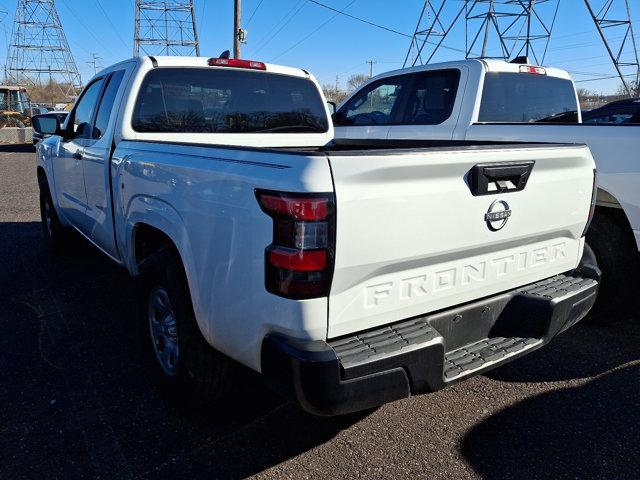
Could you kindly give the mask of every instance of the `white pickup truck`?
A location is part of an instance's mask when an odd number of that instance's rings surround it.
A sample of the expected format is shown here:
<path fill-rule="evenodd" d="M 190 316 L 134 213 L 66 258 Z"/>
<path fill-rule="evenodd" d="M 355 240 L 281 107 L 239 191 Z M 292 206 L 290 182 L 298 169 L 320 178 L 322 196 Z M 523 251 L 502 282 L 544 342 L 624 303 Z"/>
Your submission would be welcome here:
<path fill-rule="evenodd" d="M 307 411 L 327 415 L 359 410 L 418 393 L 436 390 L 531 352 L 582 318 L 594 303 L 598 286 L 598 270 L 579 264 L 591 211 L 595 180 L 593 160 L 586 146 L 442 141 L 439 146 L 351 145 L 332 144 L 333 128 L 318 82 L 305 70 L 223 58 L 145 57 L 120 63 L 102 71 L 89 82 L 62 126 L 55 115 L 34 116 L 34 129 L 50 136 L 37 145 L 37 166 L 44 236 L 53 248 L 63 248 L 71 226 L 112 259 L 142 280 L 144 313 L 158 382 L 183 400 L 216 399 L 229 383 L 229 357 L 263 374 L 270 385 L 293 398 Z"/>
<path fill-rule="evenodd" d="M 594 220 L 587 235 L 586 262 L 597 265 L 602 273 L 599 298 L 590 315 L 595 320 L 608 320 L 627 313 L 637 298 L 640 264 L 640 166 L 638 159 L 640 148 L 640 124 L 601 124 L 602 118 L 592 118 L 583 124 L 575 87 L 568 73 L 562 70 L 526 64 L 526 59 L 522 58 L 511 63 L 495 60 L 467 60 L 427 65 L 387 72 L 371 79 L 342 103 L 334 116 L 335 135 L 337 139 L 365 139 L 368 144 L 377 139 L 406 141 L 409 147 L 412 141 L 432 140 L 434 145 L 443 140 L 526 142 L 563 142 L 588 145 L 595 159 L 598 173 L 597 207 Z M 575 193 L 573 188 L 567 185 L 564 191 L 563 202 Z"/>

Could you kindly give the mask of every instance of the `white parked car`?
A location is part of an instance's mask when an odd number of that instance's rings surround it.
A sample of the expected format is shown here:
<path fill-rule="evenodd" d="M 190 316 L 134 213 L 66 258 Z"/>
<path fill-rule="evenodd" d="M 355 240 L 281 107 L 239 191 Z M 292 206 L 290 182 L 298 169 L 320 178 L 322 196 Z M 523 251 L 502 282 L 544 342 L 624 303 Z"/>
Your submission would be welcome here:
<path fill-rule="evenodd" d="M 608 320 L 627 313 L 637 296 L 640 262 L 640 167 L 636 155 L 640 147 L 640 124 L 580 123 L 582 118 L 574 85 L 568 73 L 560 69 L 494 60 L 465 60 L 421 66 L 388 72 L 375 77 L 344 101 L 334 116 L 335 135 L 340 143 L 353 139 L 363 139 L 368 144 L 375 140 L 405 141 L 407 145 L 439 145 L 442 141 L 517 142 L 564 142 L 588 145 L 595 159 L 598 173 L 597 207 L 594 220 L 587 235 L 587 260 L 600 268 L 602 277 L 598 301 L 591 314 L 594 319 Z M 563 198 L 568 199 L 576 193 L 573 187 L 565 185 Z M 556 174 L 562 180 L 566 164 L 558 164 Z M 540 204 L 540 214 L 549 214 Z"/>
<path fill-rule="evenodd" d="M 269 383 L 314 414 L 341 414 L 447 386 L 533 351 L 582 318 L 596 299 L 598 271 L 580 263 L 594 190 L 594 162 L 586 146 L 444 141 L 435 146 L 408 148 L 401 143 L 332 145 L 333 129 L 319 84 L 306 70 L 224 58 L 147 57 L 126 61 L 107 68 L 90 81 L 62 127 L 54 116 L 34 117 L 35 130 L 52 135 L 36 146 L 44 236 L 53 248 L 63 246 L 70 226 L 144 283 L 145 321 L 158 381 L 174 395 L 190 401 L 217 398 L 228 383 L 229 357 L 263 374 Z"/>

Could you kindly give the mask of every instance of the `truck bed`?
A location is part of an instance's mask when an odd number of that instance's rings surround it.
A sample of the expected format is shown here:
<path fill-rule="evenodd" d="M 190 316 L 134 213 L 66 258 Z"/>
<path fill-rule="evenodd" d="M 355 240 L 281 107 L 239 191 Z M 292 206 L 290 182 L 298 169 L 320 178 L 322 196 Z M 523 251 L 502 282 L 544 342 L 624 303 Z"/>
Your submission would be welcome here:
<path fill-rule="evenodd" d="M 282 153 L 294 155 L 322 155 L 327 153 L 338 154 L 342 152 L 347 152 L 351 155 L 366 154 L 384 154 L 388 152 L 398 152 L 405 153 L 412 150 L 420 152 L 439 150 L 444 151 L 460 150 L 464 151 L 473 150 L 489 150 L 519 148 L 549 148 L 570 147 L 583 144 L 579 143 L 497 141 L 493 140 L 419 140 L 345 139 L 341 138 L 333 140 L 327 144 L 319 147 L 311 146 L 301 147 L 297 146 L 285 147 L 259 147 L 224 145 L 212 143 L 205 143 L 147 140 L 127 140 L 127 142 L 162 144 L 244 151 L 252 151 Z"/>

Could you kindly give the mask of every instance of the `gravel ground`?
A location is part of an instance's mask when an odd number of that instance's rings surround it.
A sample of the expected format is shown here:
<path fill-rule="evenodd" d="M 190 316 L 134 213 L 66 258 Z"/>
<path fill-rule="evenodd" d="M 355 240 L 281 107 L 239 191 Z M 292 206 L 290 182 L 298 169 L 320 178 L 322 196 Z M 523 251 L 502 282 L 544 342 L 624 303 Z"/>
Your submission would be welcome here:
<path fill-rule="evenodd" d="M 199 412 L 178 412 L 160 397 L 148 380 L 144 340 L 136 314 L 133 283 L 126 274 L 80 240 L 69 257 L 55 258 L 42 249 L 33 150 L 25 147 L 0 147 L 0 328 L 0 460 L 0 479 L 151 478 L 401 478 L 574 479 L 578 478 L 637 479 L 640 466 L 640 322 L 619 319 L 605 326 L 578 325 L 543 349 L 495 371 L 434 394 L 414 397 L 353 416 L 325 419 L 308 415 L 270 393 L 255 375 L 245 371 L 234 401 Z"/>

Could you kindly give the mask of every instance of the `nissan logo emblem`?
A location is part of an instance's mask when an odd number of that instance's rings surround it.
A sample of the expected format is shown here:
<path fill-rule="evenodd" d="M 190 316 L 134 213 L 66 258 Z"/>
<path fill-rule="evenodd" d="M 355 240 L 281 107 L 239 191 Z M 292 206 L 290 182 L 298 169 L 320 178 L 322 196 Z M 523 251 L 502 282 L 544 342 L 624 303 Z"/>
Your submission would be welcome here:
<path fill-rule="evenodd" d="M 492 231 L 497 231 L 503 228 L 506 224 L 512 212 L 507 202 L 502 200 L 495 200 L 490 206 L 487 212 L 484 216 L 484 219 L 488 227 Z"/>

